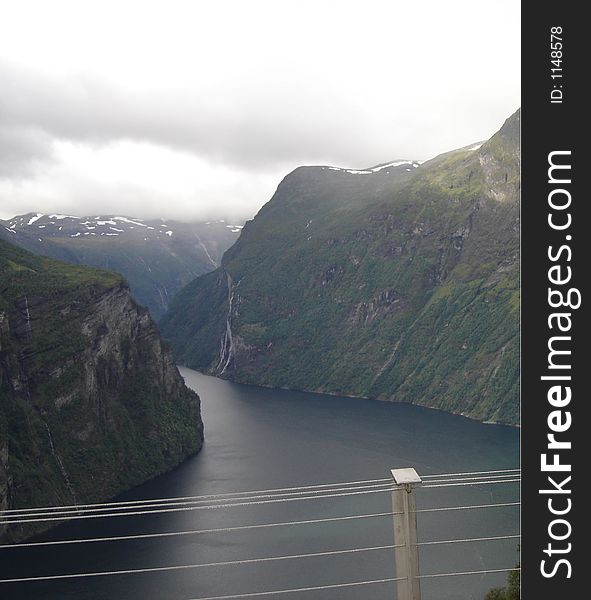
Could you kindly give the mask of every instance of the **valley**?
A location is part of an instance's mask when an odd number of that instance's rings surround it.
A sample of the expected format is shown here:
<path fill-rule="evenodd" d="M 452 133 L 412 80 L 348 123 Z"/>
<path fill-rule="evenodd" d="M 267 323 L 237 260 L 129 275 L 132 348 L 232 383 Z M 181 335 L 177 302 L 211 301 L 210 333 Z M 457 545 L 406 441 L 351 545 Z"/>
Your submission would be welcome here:
<path fill-rule="evenodd" d="M 29 213 L 0 222 L 0 238 L 38 254 L 76 264 L 81 264 L 117 271 L 125 277 L 136 300 L 148 308 L 155 319 L 160 318 L 166 311 L 174 295 L 185 285 L 200 275 L 216 269 L 221 262 L 222 255 L 236 240 L 242 228 L 241 224 L 232 224 L 223 219 L 190 223 L 162 219 L 148 220 L 117 215 L 79 216 L 55 214 Z"/>

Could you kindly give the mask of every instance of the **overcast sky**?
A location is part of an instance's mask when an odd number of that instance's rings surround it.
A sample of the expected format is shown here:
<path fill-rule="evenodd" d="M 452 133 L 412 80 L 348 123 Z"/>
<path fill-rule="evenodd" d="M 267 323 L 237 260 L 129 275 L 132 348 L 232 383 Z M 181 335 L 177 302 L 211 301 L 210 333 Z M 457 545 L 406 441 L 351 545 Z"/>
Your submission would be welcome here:
<path fill-rule="evenodd" d="M 422 159 L 490 137 L 520 104 L 520 1 L 475 2 L 471 0 L 357 0 L 288 0 L 97 1 L 21 0 L 2 4 L 0 23 L 0 219 L 31 211 L 81 215 L 106 213 L 173 218 L 250 217 L 269 199 L 283 176 L 298 165 L 326 164 L 359 169 L 395 159 Z"/>

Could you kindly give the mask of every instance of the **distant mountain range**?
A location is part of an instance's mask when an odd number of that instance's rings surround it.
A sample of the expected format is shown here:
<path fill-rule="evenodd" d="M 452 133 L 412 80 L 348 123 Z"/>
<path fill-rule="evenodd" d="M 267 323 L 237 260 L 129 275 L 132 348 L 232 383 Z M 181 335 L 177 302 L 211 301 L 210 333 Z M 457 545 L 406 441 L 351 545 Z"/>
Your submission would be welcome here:
<path fill-rule="evenodd" d="M 160 323 L 163 334 L 172 342 L 179 360 L 188 366 L 244 383 L 416 403 L 480 419 L 518 424 L 519 342 L 519 223 L 520 159 L 518 110 L 490 140 L 447 153 L 425 163 L 398 161 L 359 171 L 325 166 L 297 168 L 282 181 L 274 196 L 244 228 L 237 242 L 226 252 L 219 268 L 194 280 L 178 293 Z"/>
<path fill-rule="evenodd" d="M 0 223 L 0 238 L 40 255 L 58 259 L 77 264 L 84 264 L 117 271 L 126 278 L 137 301 L 149 309 L 154 318 L 159 319 L 167 309 L 171 299 L 182 287 L 198 276 L 213 270 L 219 266 L 223 252 L 236 241 L 243 225 L 220 220 L 205 222 L 186 223 L 170 220 L 146 220 L 124 216 L 109 215 L 78 216 L 55 214 L 28 213 Z"/>

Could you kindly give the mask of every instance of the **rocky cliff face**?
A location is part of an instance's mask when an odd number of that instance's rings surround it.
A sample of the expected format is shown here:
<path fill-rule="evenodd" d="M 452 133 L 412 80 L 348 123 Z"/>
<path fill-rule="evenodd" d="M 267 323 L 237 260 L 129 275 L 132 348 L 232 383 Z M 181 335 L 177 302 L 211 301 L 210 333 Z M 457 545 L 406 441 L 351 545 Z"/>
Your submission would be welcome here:
<path fill-rule="evenodd" d="M 157 329 L 146 309 L 139 307 L 131 297 L 127 284 L 116 274 L 85 267 L 72 266 L 32 255 L 9 244 L 0 241 L 0 508 L 73 504 L 105 499 L 174 467 L 200 449 L 203 437 L 198 396 L 186 387 L 175 365 L 171 351 L 161 340 Z M 32 527 L 15 527 L 3 532 L 5 538 L 19 539 L 38 531 Z"/>
<path fill-rule="evenodd" d="M 408 161 L 360 171 L 320 167 L 301 167 L 286 177 L 274 196 L 244 228 L 239 240 L 225 253 L 221 269 L 196 279 L 178 294 L 161 323 L 163 334 L 174 344 L 178 356 L 186 365 L 246 383 L 417 403 L 481 419 L 518 423 L 519 191 L 519 111 L 487 142 L 444 154 L 424 164 Z"/>

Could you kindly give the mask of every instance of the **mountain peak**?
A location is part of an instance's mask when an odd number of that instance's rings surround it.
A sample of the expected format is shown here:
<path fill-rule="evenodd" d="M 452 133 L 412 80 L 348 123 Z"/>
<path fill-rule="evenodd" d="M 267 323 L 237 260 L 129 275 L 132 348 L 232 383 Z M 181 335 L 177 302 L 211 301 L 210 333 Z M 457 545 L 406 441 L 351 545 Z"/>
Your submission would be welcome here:
<path fill-rule="evenodd" d="M 518 379 L 515 357 L 518 350 L 519 148 L 512 143 L 513 119 L 490 140 L 446 153 L 422 165 L 409 161 L 393 161 L 360 171 L 326 166 L 298 168 L 285 178 L 271 200 L 258 212 L 236 244 L 225 254 L 221 268 L 190 283 L 176 297 L 160 325 L 185 365 L 250 384 L 417 403 L 481 419 L 516 423 L 518 415 Z"/>

